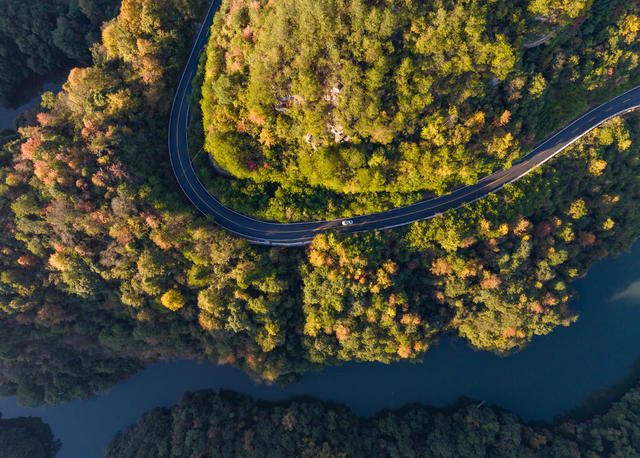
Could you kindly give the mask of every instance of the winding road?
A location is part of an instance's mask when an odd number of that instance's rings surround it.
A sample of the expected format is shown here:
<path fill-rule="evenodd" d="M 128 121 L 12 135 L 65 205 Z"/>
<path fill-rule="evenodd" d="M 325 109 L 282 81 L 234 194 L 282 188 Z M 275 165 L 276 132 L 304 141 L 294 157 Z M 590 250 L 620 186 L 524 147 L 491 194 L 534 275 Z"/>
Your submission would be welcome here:
<path fill-rule="evenodd" d="M 188 136 L 189 106 L 187 100 L 192 88 L 192 81 L 197 70 L 200 54 L 207 42 L 214 16 L 219 6 L 219 0 L 215 0 L 211 5 L 200 30 L 177 89 L 170 116 L 168 143 L 171 163 L 176 178 L 181 188 L 193 205 L 205 215 L 212 216 L 215 222 L 229 231 L 256 244 L 284 246 L 308 245 L 316 234 L 334 230 L 354 233 L 393 228 L 428 219 L 486 196 L 517 180 L 552 158 L 592 130 L 611 118 L 640 107 L 640 86 L 634 88 L 583 115 L 535 148 L 532 152 L 508 169 L 499 171 L 480 180 L 476 184 L 460 188 L 449 194 L 379 213 L 352 217 L 353 224 L 345 226 L 341 225 L 344 219 L 286 224 L 273 223 L 256 220 L 226 207 L 210 194 L 197 176 L 188 154 Z"/>

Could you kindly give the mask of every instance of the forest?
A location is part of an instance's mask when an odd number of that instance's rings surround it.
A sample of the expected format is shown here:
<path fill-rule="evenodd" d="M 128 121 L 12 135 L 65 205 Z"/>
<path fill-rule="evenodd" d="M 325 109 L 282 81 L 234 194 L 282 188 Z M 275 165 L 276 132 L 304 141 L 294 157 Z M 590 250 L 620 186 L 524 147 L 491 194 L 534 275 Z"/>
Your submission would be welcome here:
<path fill-rule="evenodd" d="M 213 162 L 234 177 L 211 176 L 210 190 L 235 209 L 261 218 L 286 222 L 341 217 L 386 210 L 473 183 L 492 172 L 507 167 L 532 149 L 534 144 L 595 103 L 601 102 L 640 82 L 637 70 L 640 47 L 636 38 L 640 25 L 640 6 L 628 0 L 610 0 L 549 2 L 545 1 L 482 0 L 413 2 L 403 1 L 291 0 L 274 2 L 222 1 L 199 77 L 202 87 L 203 131 L 194 132 L 194 151 L 203 143 Z M 211 168 L 201 155 L 199 168 Z"/>
<path fill-rule="evenodd" d="M 90 47 L 100 39 L 100 27 L 104 21 L 115 16 L 120 2 L 114 0 L 0 0 L 0 9 L 3 13 L 0 17 L 0 106 L 20 102 L 20 91 L 24 83 L 38 77 L 45 77 L 78 64 L 89 64 L 91 56 Z"/>
<path fill-rule="evenodd" d="M 105 456 L 109 458 L 186 456 L 229 457 L 251 456 L 256 457 L 293 456 L 302 457 L 360 457 L 364 456 L 441 458 L 450 457 L 636 457 L 640 455 L 640 386 L 637 382 L 634 386 L 603 412 L 584 420 L 578 420 L 566 415 L 550 425 L 544 422 L 525 423 L 517 415 L 495 406 L 486 406 L 476 401 L 464 400 L 446 409 L 439 409 L 418 405 L 410 405 L 398 410 L 384 410 L 369 418 L 358 417 L 346 407 L 309 399 L 300 399 L 276 403 L 260 401 L 232 392 L 204 391 L 186 394 L 173 408 L 157 408 L 144 415 L 132 426 L 113 439 Z"/>
<path fill-rule="evenodd" d="M 8 458 L 53 458 L 57 453 L 61 447 L 60 441 L 54 438 L 49 425 L 43 422 L 40 418 L 30 417 L 22 417 L 10 419 L 3 419 L 0 412 L 0 456 Z"/>
<path fill-rule="evenodd" d="M 169 105 L 199 22 L 208 4 L 207 0 L 123 0 L 117 17 L 102 25 L 100 42 L 92 47 L 92 65 L 72 70 L 60 94 L 44 93 L 39 113 L 26 117 L 18 132 L 2 131 L 0 156 L 0 396 L 16 395 L 23 406 L 52 405 L 103 392 L 151 363 L 172 358 L 187 358 L 237 366 L 261 382 L 285 384 L 295 382 L 307 371 L 347 361 L 416 361 L 444 335 L 462 339 L 474 348 L 505 355 L 523 348 L 536 336 L 546 334 L 579 318 L 570 307 L 571 281 L 582 276 L 595 261 L 626 251 L 639 236 L 640 115 L 634 114 L 609 121 L 547 165 L 496 194 L 432 220 L 389 231 L 357 235 L 324 234 L 306 248 L 271 248 L 254 246 L 225 232 L 190 206 L 173 178 L 166 145 Z M 620 62 L 610 80 L 626 85 L 624 65 L 638 56 L 616 47 L 627 39 L 613 25 L 595 32 L 595 12 L 615 8 L 615 14 L 600 15 L 602 21 L 634 21 L 635 2 L 595 0 L 569 12 L 563 2 L 535 2 L 554 22 L 554 31 L 571 30 L 574 46 L 583 46 L 577 36 L 599 36 L 607 46 L 592 40 L 593 52 L 603 58 L 613 53 Z M 533 50 L 543 56 L 556 44 L 559 80 L 585 69 L 570 63 L 573 54 L 554 41 Z M 587 7 L 592 21 L 572 19 Z"/>

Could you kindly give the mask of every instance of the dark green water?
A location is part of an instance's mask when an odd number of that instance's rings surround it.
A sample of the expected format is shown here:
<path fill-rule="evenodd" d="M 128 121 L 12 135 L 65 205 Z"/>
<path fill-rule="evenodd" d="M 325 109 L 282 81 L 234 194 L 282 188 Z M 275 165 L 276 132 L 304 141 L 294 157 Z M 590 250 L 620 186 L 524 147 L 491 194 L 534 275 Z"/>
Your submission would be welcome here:
<path fill-rule="evenodd" d="M 387 407 L 399 407 L 409 402 L 444 406 L 464 395 L 500 405 L 517 413 L 527 420 L 548 420 L 573 408 L 591 391 L 607 387 L 626 374 L 640 350 L 640 243 L 636 243 L 631 253 L 601 262 L 592 268 L 587 277 L 573 283 L 580 296 L 571 305 L 582 315 L 573 326 L 556 330 L 553 334 L 538 338 L 522 352 L 505 358 L 471 350 L 462 343 L 446 340 L 426 354 L 423 364 L 348 364 L 309 374 L 298 384 L 285 390 L 252 383 L 241 371 L 229 367 L 183 361 L 168 362 L 154 365 L 98 398 L 74 402 L 53 408 L 27 409 L 18 407 L 13 397 L 0 400 L 0 409 L 6 418 L 22 415 L 40 416 L 52 426 L 55 435 L 63 441 L 60 458 L 99 457 L 113 434 L 134 422 L 140 414 L 156 406 L 174 404 L 184 392 L 207 388 L 231 389 L 267 400 L 275 400 L 304 395 L 346 404 L 359 414 L 368 415 Z"/>

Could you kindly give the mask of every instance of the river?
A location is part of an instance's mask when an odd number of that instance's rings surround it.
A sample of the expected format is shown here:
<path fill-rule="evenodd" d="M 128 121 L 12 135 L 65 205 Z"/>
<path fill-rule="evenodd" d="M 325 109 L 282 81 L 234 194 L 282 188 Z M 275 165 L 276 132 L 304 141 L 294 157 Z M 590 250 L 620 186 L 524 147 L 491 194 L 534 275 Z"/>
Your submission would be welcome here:
<path fill-rule="evenodd" d="M 473 351 L 462 343 L 443 339 L 438 346 L 428 351 L 420 364 L 400 363 L 389 365 L 352 363 L 307 374 L 300 383 L 285 389 L 255 384 L 241 371 L 230 367 L 184 361 L 174 361 L 153 365 L 99 397 L 48 408 L 29 409 L 18 407 L 15 398 L 0 399 L 0 410 L 5 418 L 20 416 L 38 416 L 51 425 L 54 434 L 64 442 L 58 458 L 76 458 L 99 457 L 114 434 L 131 424 L 144 412 L 156 406 L 171 406 L 186 392 L 206 388 L 226 388 L 267 400 L 278 400 L 296 396 L 309 396 L 345 404 L 361 415 L 370 415 L 383 408 L 395 408 L 412 402 L 444 407 L 464 395 L 496 404 L 513 411 L 527 420 L 548 420 L 576 406 L 591 391 L 608 387 L 618 378 L 625 375 L 640 351 L 640 243 L 636 243 L 631 253 L 596 264 L 586 277 L 573 284 L 579 295 L 571 306 L 580 313 L 579 321 L 570 327 L 558 329 L 550 335 L 536 338 L 532 344 L 520 353 L 504 358 L 485 352 Z M 25 105 L 14 110 L 0 108 L 0 129 L 12 126 L 13 120 L 23 110 L 36 106 L 40 99 L 38 95 Z M 60 84 L 46 83 L 41 91 L 60 89 Z"/>
<path fill-rule="evenodd" d="M 31 94 L 37 94 L 22 105 L 16 108 L 4 107 L 0 106 L 0 130 L 10 128 L 14 128 L 14 122 L 18 115 L 24 111 L 36 107 L 41 102 L 41 94 L 47 91 L 58 92 L 63 84 L 60 82 L 47 82 L 25 89 Z"/>
<path fill-rule="evenodd" d="M 305 395 L 346 404 L 359 414 L 369 415 L 382 408 L 396 408 L 408 403 L 420 403 L 438 406 L 450 404 L 462 396 L 468 396 L 512 410 L 527 420 L 548 420 L 576 406 L 592 390 L 606 388 L 627 372 L 640 351 L 640 243 L 636 243 L 631 253 L 597 263 L 586 277 L 573 283 L 580 296 L 571 305 L 580 312 L 580 319 L 571 327 L 558 329 L 550 335 L 536 338 L 531 345 L 518 354 L 503 358 L 485 352 L 473 351 L 462 343 L 446 340 L 426 353 L 424 362 L 419 364 L 401 363 L 389 365 L 352 363 L 307 374 L 300 383 L 285 389 L 255 384 L 239 370 L 230 367 L 184 361 L 174 361 L 153 365 L 99 397 L 49 408 L 27 409 L 17 406 L 14 398 L 0 399 L 0 410 L 5 418 L 28 415 L 43 417 L 63 443 L 59 458 L 99 457 L 113 435 L 135 421 L 144 412 L 158 405 L 171 406 L 186 392 L 206 388 L 226 388 L 267 400 L 276 400 Z"/>

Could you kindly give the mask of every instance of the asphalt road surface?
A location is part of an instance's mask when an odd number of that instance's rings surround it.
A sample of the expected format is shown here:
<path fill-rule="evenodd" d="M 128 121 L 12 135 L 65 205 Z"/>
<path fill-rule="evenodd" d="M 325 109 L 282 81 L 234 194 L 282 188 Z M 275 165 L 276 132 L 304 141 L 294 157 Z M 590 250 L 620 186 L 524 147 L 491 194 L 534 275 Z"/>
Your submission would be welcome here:
<path fill-rule="evenodd" d="M 170 158 L 174 173 L 181 188 L 193 205 L 204 214 L 211 216 L 216 223 L 239 236 L 257 244 L 287 246 L 309 244 L 317 234 L 333 230 L 355 233 L 392 228 L 428 219 L 483 197 L 522 177 L 555 156 L 580 138 L 609 119 L 640 106 L 640 86 L 632 89 L 585 114 L 535 148 L 532 152 L 510 168 L 485 177 L 475 184 L 461 188 L 449 194 L 419 202 L 408 206 L 395 208 L 385 212 L 351 217 L 353 224 L 345 226 L 341 224 L 345 219 L 299 223 L 282 224 L 259 221 L 225 207 L 209 193 L 196 175 L 188 154 L 187 132 L 189 116 L 189 106 L 187 100 L 192 88 L 191 83 L 197 70 L 200 53 L 207 42 L 214 15 L 219 6 L 219 1 L 215 0 L 211 5 L 197 38 L 177 90 L 170 117 L 169 132 L 169 146 Z"/>

